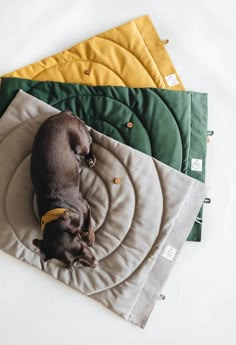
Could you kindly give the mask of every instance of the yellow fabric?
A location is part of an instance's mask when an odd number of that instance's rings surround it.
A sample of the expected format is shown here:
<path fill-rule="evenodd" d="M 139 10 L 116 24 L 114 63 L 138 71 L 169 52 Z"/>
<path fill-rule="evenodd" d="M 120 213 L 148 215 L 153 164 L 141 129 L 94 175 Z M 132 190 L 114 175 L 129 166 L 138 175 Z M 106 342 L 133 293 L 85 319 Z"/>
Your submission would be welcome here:
<path fill-rule="evenodd" d="M 6 74 L 5 76 L 18 77 L 43 81 L 48 80 L 53 81 L 79 83 L 90 85 L 107 85 L 137 87 L 154 87 L 165 88 L 175 90 L 183 90 L 184 87 L 164 46 L 169 41 L 160 39 L 154 27 L 150 18 L 146 15 L 135 19 L 125 24 L 82 42 L 62 52 L 22 68 L 14 72 Z M 168 83 L 168 77 L 171 76 Z M 169 84 L 178 84 L 173 86 Z"/>
<path fill-rule="evenodd" d="M 42 216 L 41 221 L 41 231 L 43 232 L 45 228 L 46 224 L 47 224 L 52 221 L 58 219 L 61 215 L 65 214 L 63 213 L 68 209 L 62 208 L 57 208 L 50 210 Z"/>

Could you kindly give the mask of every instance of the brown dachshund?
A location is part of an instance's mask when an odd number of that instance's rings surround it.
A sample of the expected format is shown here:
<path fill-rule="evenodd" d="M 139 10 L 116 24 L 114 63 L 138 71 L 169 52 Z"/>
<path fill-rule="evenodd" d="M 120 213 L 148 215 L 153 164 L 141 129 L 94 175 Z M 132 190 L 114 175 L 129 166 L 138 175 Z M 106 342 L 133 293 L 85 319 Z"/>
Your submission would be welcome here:
<path fill-rule="evenodd" d="M 76 265 L 81 264 L 86 266 L 95 267 L 97 262 L 89 247 L 93 245 L 95 237 L 91 222 L 91 213 L 89 205 L 79 190 L 80 182 L 80 165 L 81 159 L 85 159 L 90 169 L 96 164 L 96 159 L 91 149 L 92 139 L 86 126 L 82 121 L 72 115 L 71 111 L 67 110 L 48 118 L 39 128 L 34 139 L 31 160 L 30 172 L 37 199 L 38 210 L 41 221 L 41 228 L 43 232 L 43 240 L 33 239 L 33 244 L 39 248 L 40 256 L 46 261 L 53 258 L 57 259 L 63 262 L 69 270 L 73 270 Z"/>

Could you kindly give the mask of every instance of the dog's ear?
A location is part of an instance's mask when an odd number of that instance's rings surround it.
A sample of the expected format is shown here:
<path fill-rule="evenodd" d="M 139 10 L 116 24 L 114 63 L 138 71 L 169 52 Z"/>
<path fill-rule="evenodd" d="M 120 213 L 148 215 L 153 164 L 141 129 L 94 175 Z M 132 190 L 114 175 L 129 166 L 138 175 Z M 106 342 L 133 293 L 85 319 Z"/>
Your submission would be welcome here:
<path fill-rule="evenodd" d="M 91 214 L 91 210 L 89 207 L 88 214 L 86 221 L 84 225 L 86 231 L 82 232 L 84 233 L 80 235 L 89 247 L 93 246 L 93 245 L 95 241 L 95 234 L 94 234 L 92 221 Z"/>
<path fill-rule="evenodd" d="M 86 228 L 88 232 L 92 231 L 93 227 L 92 223 L 91 210 L 89 206 L 88 215 L 86 221 Z"/>
<path fill-rule="evenodd" d="M 35 239 L 31 242 L 39 249 L 39 254 L 41 258 L 45 261 L 47 261 L 48 260 L 43 249 L 42 242 L 44 241 L 36 239 Z"/>
<path fill-rule="evenodd" d="M 66 232 L 67 232 L 74 235 L 78 234 L 79 230 L 80 220 L 80 216 L 78 212 L 74 212 L 70 210 L 66 210 L 68 211 L 65 211 L 62 217 L 63 223 Z"/>

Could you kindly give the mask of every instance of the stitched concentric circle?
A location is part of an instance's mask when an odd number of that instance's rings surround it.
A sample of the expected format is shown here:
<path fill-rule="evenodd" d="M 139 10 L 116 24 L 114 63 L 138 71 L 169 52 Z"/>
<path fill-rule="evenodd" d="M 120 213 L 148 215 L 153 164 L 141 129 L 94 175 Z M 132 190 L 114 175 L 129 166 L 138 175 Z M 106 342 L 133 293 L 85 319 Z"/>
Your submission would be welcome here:
<path fill-rule="evenodd" d="M 94 251 L 99 263 L 98 267 L 94 270 L 82 268 L 72 273 L 70 279 L 75 279 L 81 282 L 79 288 L 85 294 L 95 294 L 119 285 L 134 274 L 150 254 L 150 250 L 157 239 L 161 223 L 163 206 L 162 201 L 162 191 L 155 166 L 147 156 L 129 149 L 124 157 L 125 146 L 119 145 L 111 139 L 108 144 L 104 136 L 94 131 L 93 136 L 94 141 L 93 148 L 98 161 L 93 169 L 83 166 L 81 174 L 81 190 L 90 204 L 94 221 L 96 225 L 96 243 L 94 247 Z M 69 274 L 60 262 L 53 260 L 47 263 L 41 262 L 36 249 L 32 244 L 32 239 L 41 237 L 39 223 L 33 209 L 33 189 L 29 174 L 30 154 L 35 133 L 39 125 L 48 116 L 42 116 L 35 118 L 31 118 L 11 128 L 2 139 L 0 145 L 1 152 L 7 152 L 8 160 L 4 160 L 4 170 L 1 170 L 1 192 L 3 211 L 1 218 L 4 224 L 3 228 L 8 238 L 9 245 L 15 246 L 18 257 L 34 257 L 34 261 L 39 261 L 45 271 L 49 271 L 54 267 L 54 273 L 58 276 L 66 271 L 66 276 Z M 114 176 L 120 178 L 120 184 L 114 184 Z M 146 228 L 156 229 L 148 234 L 144 233 Z M 143 178 L 147 172 L 147 168 L 149 177 L 142 183 Z M 135 243 L 136 238 L 144 238 Z M 158 207 L 154 202 L 158 199 Z M 142 155 L 142 164 L 139 160 Z M 155 211 L 155 217 L 152 216 Z"/>
<path fill-rule="evenodd" d="M 166 260 L 164 254 L 169 246 L 174 247 L 178 252 L 185 240 L 198 209 L 205 196 L 205 188 L 200 183 L 144 154 L 106 136 L 90 128 L 97 163 L 93 169 L 89 169 L 85 163 L 81 165 L 81 189 L 91 206 L 93 218 L 96 224 L 96 240 L 93 249 L 99 262 L 97 268 L 81 267 L 72 272 L 66 269 L 63 263 L 56 260 L 43 261 L 40 257 L 38 250 L 32 243 L 32 239 L 42 237 L 38 219 L 34 211 L 34 193 L 29 174 L 29 165 L 33 139 L 38 128 L 45 119 L 60 111 L 23 92 L 19 91 L 1 120 L 0 133 L 0 227 L 1 231 L 0 248 L 9 254 L 48 273 L 69 286 L 95 299 L 124 318 L 143 326 L 150 311 L 146 314 L 147 306 L 153 307 L 175 261 Z"/>
<path fill-rule="evenodd" d="M 205 180 L 205 166 L 206 144 L 205 138 L 207 122 L 207 108 L 206 95 L 193 92 L 178 92 L 153 88 L 144 89 L 120 87 L 90 86 L 75 84 L 47 82 L 38 82 L 30 80 L 20 80 L 16 78 L 5 78 L 2 83 L 1 92 L 0 113 L 9 103 L 13 96 L 20 88 L 38 98 L 62 110 L 69 108 L 89 125 L 99 131 L 115 139 L 149 155 L 174 168 L 201 181 Z M 191 161 L 192 157 L 199 157 L 203 163 L 203 172 L 195 172 L 191 170 Z M 200 240 L 201 225 L 196 223 L 189 237 L 190 240 Z"/>
<path fill-rule="evenodd" d="M 55 107 L 62 110 L 69 108 L 90 126 L 98 131 L 151 156 L 176 169 L 185 171 L 189 153 L 187 132 L 181 124 L 179 117 L 175 115 L 175 110 L 169 106 L 169 102 L 162 95 L 157 89 L 137 89 L 96 87 L 92 87 L 75 84 L 51 83 L 37 83 L 29 81 L 29 86 L 26 80 L 25 90 L 32 95 L 45 101 Z M 132 122 L 132 128 L 127 127 L 128 122 Z M 181 121 L 186 121 L 186 116 L 182 119 Z"/>
<path fill-rule="evenodd" d="M 183 85 L 169 56 L 164 46 L 169 40 L 161 40 L 156 32 L 150 19 L 148 16 L 143 16 L 116 28 L 95 36 L 57 54 L 48 57 L 40 61 L 24 67 L 14 72 L 5 75 L 44 81 L 50 80 L 64 82 L 72 82 L 90 85 L 110 85 L 136 87 L 156 87 L 179 90 L 184 90 Z M 176 77 L 176 81 L 175 85 L 169 83 L 167 77 L 174 74 Z"/>

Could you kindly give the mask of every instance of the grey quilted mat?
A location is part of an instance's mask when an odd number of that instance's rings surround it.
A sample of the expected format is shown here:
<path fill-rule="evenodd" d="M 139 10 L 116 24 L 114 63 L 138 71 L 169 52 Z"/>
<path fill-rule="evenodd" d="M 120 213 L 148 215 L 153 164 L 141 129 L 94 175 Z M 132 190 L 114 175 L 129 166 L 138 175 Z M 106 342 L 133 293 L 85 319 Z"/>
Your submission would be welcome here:
<path fill-rule="evenodd" d="M 83 267 L 70 273 L 60 262 L 54 260 L 43 262 L 32 244 L 32 239 L 41 237 L 39 222 L 33 208 L 34 193 L 29 174 L 30 157 L 34 136 L 40 124 L 50 116 L 60 111 L 20 90 L 0 121 L 0 248 L 7 253 L 48 273 L 69 286 L 98 301 L 125 319 L 133 322 L 139 326 L 144 327 L 181 249 L 189 233 L 204 199 L 206 193 L 204 184 L 173 169 L 146 155 L 91 129 L 94 151 L 98 161 L 93 170 L 83 166 L 81 174 L 81 190 L 91 206 L 96 232 L 96 241 L 93 250 L 99 262 L 98 266 L 94 269 Z M 114 178 L 120 178 L 120 184 L 114 184 Z"/>

